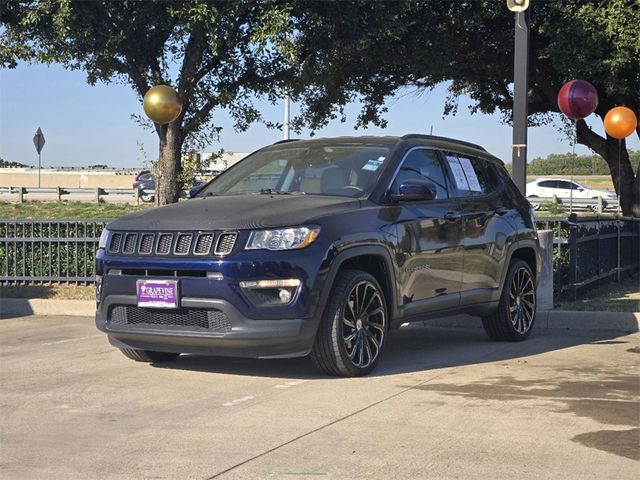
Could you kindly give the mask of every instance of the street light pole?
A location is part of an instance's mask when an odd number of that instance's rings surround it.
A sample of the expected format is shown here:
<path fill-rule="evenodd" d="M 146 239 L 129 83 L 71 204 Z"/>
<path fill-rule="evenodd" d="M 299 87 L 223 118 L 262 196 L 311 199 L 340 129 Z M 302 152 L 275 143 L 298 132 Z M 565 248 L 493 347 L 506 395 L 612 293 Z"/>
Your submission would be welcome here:
<path fill-rule="evenodd" d="M 527 147 L 528 99 L 528 73 L 529 41 L 529 0 L 507 0 L 507 5 L 510 10 L 515 12 L 514 64 L 513 122 L 512 165 L 512 174 L 514 182 L 522 193 L 526 194 Z"/>
<path fill-rule="evenodd" d="M 284 139 L 289 141 L 290 137 L 289 129 L 290 131 L 290 99 L 288 91 L 285 93 L 284 104 Z"/>

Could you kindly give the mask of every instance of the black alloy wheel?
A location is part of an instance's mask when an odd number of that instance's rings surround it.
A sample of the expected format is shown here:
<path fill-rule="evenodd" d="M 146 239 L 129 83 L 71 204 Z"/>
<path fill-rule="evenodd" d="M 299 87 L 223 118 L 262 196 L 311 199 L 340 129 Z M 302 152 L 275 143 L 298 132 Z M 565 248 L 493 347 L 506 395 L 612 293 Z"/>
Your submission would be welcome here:
<path fill-rule="evenodd" d="M 501 341 L 520 341 L 526 339 L 531 332 L 535 322 L 536 310 L 536 285 L 534 275 L 529 265 L 521 259 L 515 259 L 510 263 L 509 268 L 497 309 L 493 314 L 481 318 L 486 332 L 491 339 Z"/>
<path fill-rule="evenodd" d="M 379 360 L 384 347 L 388 325 L 388 319 L 385 295 L 377 280 L 367 272 L 356 270 L 345 270 L 338 273 L 319 327 L 310 357 L 316 367 L 329 374 L 339 376 L 358 376 L 367 374 L 375 367 Z"/>

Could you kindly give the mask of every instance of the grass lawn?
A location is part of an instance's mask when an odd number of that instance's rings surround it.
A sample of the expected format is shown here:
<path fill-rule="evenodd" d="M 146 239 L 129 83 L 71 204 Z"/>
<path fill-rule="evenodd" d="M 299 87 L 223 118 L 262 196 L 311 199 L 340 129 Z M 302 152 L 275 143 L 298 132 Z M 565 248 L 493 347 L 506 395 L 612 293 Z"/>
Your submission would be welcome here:
<path fill-rule="evenodd" d="M 143 209 L 150 208 L 147 204 L 136 206 L 137 205 L 82 202 L 34 202 L 19 203 L 0 202 L 0 219 L 16 219 L 20 218 L 29 219 L 45 219 L 68 218 L 76 219 L 91 218 L 114 218 Z"/>
<path fill-rule="evenodd" d="M 585 294 L 583 298 L 573 302 L 561 302 L 559 310 L 586 311 L 602 311 L 625 312 L 640 312 L 640 276 L 637 274 L 629 277 L 624 278 L 620 284 L 613 282 L 605 285 L 598 289 L 592 290 Z"/>

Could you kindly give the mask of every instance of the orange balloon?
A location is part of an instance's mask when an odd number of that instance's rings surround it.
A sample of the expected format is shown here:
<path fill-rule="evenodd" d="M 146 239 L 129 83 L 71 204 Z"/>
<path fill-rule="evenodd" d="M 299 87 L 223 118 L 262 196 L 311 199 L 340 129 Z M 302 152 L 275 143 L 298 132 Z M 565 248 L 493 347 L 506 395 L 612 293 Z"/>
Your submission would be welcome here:
<path fill-rule="evenodd" d="M 633 133 L 637 127 L 637 119 L 635 113 L 627 107 L 619 106 L 608 111 L 604 119 L 604 128 L 608 135 L 617 139 L 624 139 Z"/>

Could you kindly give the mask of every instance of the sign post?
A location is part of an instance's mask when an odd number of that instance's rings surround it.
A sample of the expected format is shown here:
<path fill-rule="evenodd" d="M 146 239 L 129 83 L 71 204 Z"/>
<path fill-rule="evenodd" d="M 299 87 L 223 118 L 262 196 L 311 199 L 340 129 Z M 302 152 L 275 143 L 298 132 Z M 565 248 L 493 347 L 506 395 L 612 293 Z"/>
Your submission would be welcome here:
<path fill-rule="evenodd" d="M 39 126 L 38 129 L 33 138 L 33 142 L 35 146 L 36 150 L 38 154 L 38 188 L 42 187 L 41 186 L 41 152 L 43 147 L 45 143 L 45 138 L 43 132 Z"/>

